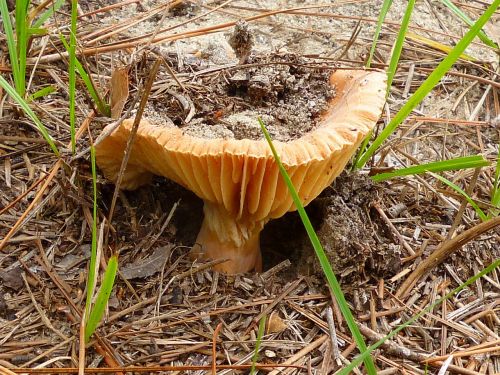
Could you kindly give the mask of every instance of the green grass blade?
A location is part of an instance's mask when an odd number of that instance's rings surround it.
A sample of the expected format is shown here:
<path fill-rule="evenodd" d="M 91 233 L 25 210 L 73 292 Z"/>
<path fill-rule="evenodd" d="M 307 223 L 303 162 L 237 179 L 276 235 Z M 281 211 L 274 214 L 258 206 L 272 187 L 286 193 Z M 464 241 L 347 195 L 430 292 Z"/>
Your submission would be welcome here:
<path fill-rule="evenodd" d="M 464 12 L 453 3 L 449 0 L 441 0 L 442 3 L 446 5 L 449 9 L 465 22 L 467 25 L 472 26 L 475 22 L 469 18 Z M 478 37 L 487 45 L 498 50 L 499 46 L 489 38 L 483 30 L 479 30 Z"/>
<path fill-rule="evenodd" d="M 264 335 L 265 328 L 266 322 L 266 315 L 264 315 L 260 320 L 259 324 L 257 340 L 256 339 L 256 344 L 254 352 L 252 359 L 252 364 L 250 372 L 250 375 L 254 375 L 255 371 L 255 366 L 259 356 L 259 351 L 262 340 L 262 338 Z"/>
<path fill-rule="evenodd" d="M 360 352 L 363 353 L 367 348 L 362 335 L 356 323 L 343 294 L 339 283 L 334 273 L 320 242 L 305 211 L 301 201 L 288 174 L 284 168 L 265 126 L 260 117 L 258 120 L 265 137 L 273 154 L 275 160 L 278 165 L 281 174 L 289 190 L 301 219 L 309 237 L 330 287 L 336 298 L 340 309 L 357 345 Z M 366 372 L 371 375 L 376 375 L 376 369 L 372 359 L 368 355 L 365 359 Z"/>
<path fill-rule="evenodd" d="M 375 31 L 373 40 L 368 59 L 366 63 L 366 67 L 369 68 L 371 64 L 376 47 L 379 37 L 383 23 L 390 8 L 393 0 L 384 0 L 378 19 L 376 29 Z"/>
<path fill-rule="evenodd" d="M 496 163 L 495 176 L 492 189 L 491 196 L 491 203 L 494 209 L 490 210 L 489 217 L 496 216 L 500 213 L 500 144 L 498 147 L 498 153 Z"/>
<path fill-rule="evenodd" d="M 460 194 L 465 197 L 468 202 L 474 209 L 482 221 L 484 221 L 488 220 L 487 216 L 484 213 L 471 197 L 462 189 L 457 185 L 447 179 L 446 178 L 431 172 L 429 172 L 432 176 L 438 179 L 442 182 L 450 187 Z"/>
<path fill-rule="evenodd" d="M 438 83 L 441 79 L 465 50 L 477 34 L 499 6 L 500 0 L 493 0 L 493 2 L 447 56 L 443 60 L 408 100 L 401 109 L 373 142 L 359 160 L 356 167 L 361 169 L 369 159 L 377 150 L 380 146 L 408 116 L 411 112 Z"/>
<path fill-rule="evenodd" d="M 492 263 L 487 267 L 447 294 L 432 304 L 415 315 L 403 324 L 399 326 L 382 339 L 369 347 L 367 351 L 359 355 L 346 367 L 336 374 L 343 375 L 350 374 L 354 368 L 362 363 L 362 361 L 369 357 L 372 351 L 374 351 L 388 340 L 394 337 L 402 330 L 412 324 L 425 314 L 433 310 L 434 308 L 442 303 L 468 286 L 474 283 L 483 276 L 491 272 L 500 266 L 500 258 Z"/>
<path fill-rule="evenodd" d="M 20 87 L 20 83 L 18 82 L 20 78 L 19 69 L 19 63 L 16 42 L 8 8 L 6 0 L 0 0 L 0 11 L 2 18 L 9 54 L 13 77 L 14 81 L 14 85 L 16 88 Z"/>
<path fill-rule="evenodd" d="M 28 37 L 34 35 L 40 36 L 45 35 L 48 33 L 47 29 L 43 28 L 34 28 L 32 27 L 28 29 Z"/>
<path fill-rule="evenodd" d="M 85 70 L 81 64 L 78 59 L 75 59 L 75 65 L 78 72 L 80 76 L 84 82 L 90 95 L 98 109 L 100 113 L 108 117 L 112 116 L 111 115 L 111 111 L 110 106 L 105 103 L 102 99 L 98 93 L 92 80 L 89 74 Z M 61 34 L 60 38 L 67 51 L 69 51 L 69 47 L 67 42 Z"/>
<path fill-rule="evenodd" d="M 16 33 L 17 37 L 18 61 L 19 76 L 17 90 L 21 97 L 25 97 L 26 73 L 26 64 L 29 35 L 29 30 L 28 9 L 30 1 L 22 0 L 18 0 L 16 3 L 15 15 L 16 13 Z"/>
<path fill-rule="evenodd" d="M 395 177 L 399 177 L 411 175 L 422 174 L 428 172 L 439 172 L 481 167 L 488 166 L 490 163 L 480 155 L 475 155 L 446 160 L 444 161 L 432 162 L 400 169 L 390 172 L 377 174 L 371 177 L 373 181 L 379 182 L 380 181 L 384 181 Z"/>
<path fill-rule="evenodd" d="M 93 145 L 90 146 L 91 166 L 92 179 L 93 191 L 93 216 L 92 229 L 91 252 L 89 268 L 87 282 L 87 287 L 86 304 L 85 308 L 87 318 L 90 314 L 90 310 L 93 294 L 94 296 L 94 289 L 96 274 L 97 250 L 97 181 L 96 168 L 95 149 Z"/>
<path fill-rule="evenodd" d="M 16 26 L 16 30 L 20 30 L 26 22 L 27 18 L 28 9 L 30 4 L 30 0 L 16 0 L 15 3 L 15 14 Z"/>
<path fill-rule="evenodd" d="M 409 23 L 414 6 L 416 0 L 409 0 L 403 18 L 396 41 L 391 57 L 388 70 L 387 89 L 387 95 L 388 97 L 391 88 L 393 79 L 395 75 L 400 57 Z"/>
<path fill-rule="evenodd" d="M 375 129 L 371 129 L 366 136 L 358 149 L 358 150 L 354 159 L 351 167 L 351 171 L 354 171 L 359 160 L 363 154 L 367 149 L 369 143 L 373 134 L 374 130 Z"/>
<path fill-rule="evenodd" d="M 56 91 L 57 89 L 55 86 L 51 85 L 38 90 L 32 94 L 28 97 L 28 101 L 30 102 L 40 98 L 48 95 Z"/>
<path fill-rule="evenodd" d="M 36 21 L 34 21 L 32 26 L 36 28 L 42 26 L 54 13 L 55 12 L 60 9 L 60 7 L 64 4 L 64 0 L 58 0 L 52 4 Z"/>
<path fill-rule="evenodd" d="M 45 127 L 36 115 L 32 110 L 27 103 L 7 81 L 0 75 L 0 85 L 7 93 L 10 96 L 19 104 L 28 117 L 30 117 L 35 124 L 42 135 L 49 145 L 56 156 L 59 156 L 59 152 L 52 138 Z"/>
<path fill-rule="evenodd" d="M 91 311 L 85 326 L 85 342 L 88 342 L 103 317 L 114 283 L 115 278 L 118 268 L 118 259 L 117 255 L 113 255 L 109 260 L 95 303 Z"/>
<path fill-rule="evenodd" d="M 69 57 L 69 105 L 70 123 L 71 145 L 73 155 L 76 151 L 76 122 L 75 118 L 76 104 L 76 71 L 75 67 L 76 63 L 76 33 L 77 11 L 77 0 L 71 0 L 71 25 L 70 34 Z"/>

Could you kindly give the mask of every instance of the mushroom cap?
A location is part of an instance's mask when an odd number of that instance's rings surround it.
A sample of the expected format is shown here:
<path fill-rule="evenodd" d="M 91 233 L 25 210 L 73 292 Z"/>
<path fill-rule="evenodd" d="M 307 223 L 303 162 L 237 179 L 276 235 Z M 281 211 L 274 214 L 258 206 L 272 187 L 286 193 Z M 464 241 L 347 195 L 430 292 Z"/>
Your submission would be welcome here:
<path fill-rule="evenodd" d="M 205 139 L 183 134 L 181 128 L 156 125 L 146 120 L 141 120 L 122 182 L 121 188 L 134 189 L 149 182 L 152 174 L 165 176 L 192 191 L 206 202 L 219 206 L 237 221 L 241 220 L 247 223 L 255 222 L 262 226 L 270 219 L 280 217 L 287 212 L 296 209 L 283 179 L 279 175 L 278 167 L 265 140 Z M 386 74 L 381 72 L 360 70 L 337 70 L 331 75 L 330 82 L 337 92 L 316 128 L 299 138 L 288 142 L 275 141 L 274 145 L 300 197 L 305 205 L 315 198 L 342 170 L 363 139 L 373 127 L 380 116 L 385 100 Z M 108 179 L 116 181 L 126 143 L 133 125 L 133 118 L 124 121 L 96 147 L 97 163 Z"/>

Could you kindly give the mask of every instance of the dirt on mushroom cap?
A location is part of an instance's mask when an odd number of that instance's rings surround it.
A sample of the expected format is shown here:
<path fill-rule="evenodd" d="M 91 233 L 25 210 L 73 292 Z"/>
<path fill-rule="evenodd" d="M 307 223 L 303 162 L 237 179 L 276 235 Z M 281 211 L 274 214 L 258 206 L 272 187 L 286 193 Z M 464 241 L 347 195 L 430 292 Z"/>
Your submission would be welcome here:
<path fill-rule="evenodd" d="M 237 67 L 220 74 L 216 79 L 204 85 L 203 89 L 188 86 L 186 94 L 194 104 L 195 114 L 186 125 L 178 105 L 173 105 L 172 101 L 153 104 L 145 115 L 154 123 L 180 127 L 186 134 L 202 138 L 248 139 L 255 140 L 264 138 L 256 119 L 261 116 L 274 140 L 289 141 L 299 138 L 317 126 L 320 116 L 335 93 L 329 82 L 332 69 L 315 68 L 309 67 L 304 59 L 294 54 L 272 54 L 263 57 L 250 56 L 246 65 Z M 165 116 L 172 120 L 167 122 Z"/>

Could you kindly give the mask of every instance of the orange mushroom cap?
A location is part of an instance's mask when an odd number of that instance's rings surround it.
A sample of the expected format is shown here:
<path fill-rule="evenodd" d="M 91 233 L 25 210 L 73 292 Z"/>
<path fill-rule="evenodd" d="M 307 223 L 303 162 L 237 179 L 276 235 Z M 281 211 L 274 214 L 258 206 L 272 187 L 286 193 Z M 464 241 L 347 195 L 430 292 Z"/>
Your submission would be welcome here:
<path fill-rule="evenodd" d="M 121 188 L 134 189 L 149 182 L 152 174 L 164 176 L 187 188 L 204 200 L 204 220 L 192 252 L 193 256 L 205 259 L 228 259 L 214 268 L 227 273 L 239 273 L 261 268 L 259 235 L 266 222 L 296 209 L 286 185 L 280 176 L 277 165 L 265 140 L 205 139 L 183 134 L 182 129 L 152 124 L 146 120 L 141 120 L 123 179 Z M 338 70 L 331 75 L 330 81 L 336 90 L 336 95 L 330 102 L 317 127 L 300 138 L 287 142 L 274 142 L 279 155 L 302 201 L 305 206 L 321 193 L 343 169 L 363 139 L 374 126 L 380 115 L 385 101 L 386 75 L 380 72 L 357 70 Z M 116 181 L 125 148 L 133 123 L 131 119 L 124 121 L 96 147 L 97 163 L 109 180 Z"/>

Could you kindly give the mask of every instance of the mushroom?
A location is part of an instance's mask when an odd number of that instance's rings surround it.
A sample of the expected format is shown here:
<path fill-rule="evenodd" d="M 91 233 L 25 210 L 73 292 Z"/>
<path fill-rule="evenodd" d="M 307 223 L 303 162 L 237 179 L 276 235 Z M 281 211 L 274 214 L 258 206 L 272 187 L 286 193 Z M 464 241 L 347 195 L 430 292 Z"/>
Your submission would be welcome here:
<path fill-rule="evenodd" d="M 164 176 L 191 190 L 204 201 L 204 219 L 191 254 L 198 259 L 227 260 L 215 266 L 216 270 L 232 274 L 261 269 L 262 265 L 259 240 L 260 232 L 269 220 L 280 217 L 296 208 L 265 140 L 206 139 L 183 134 L 182 130 L 174 126 L 155 125 L 143 119 L 140 123 L 121 186 L 125 189 L 134 189 L 149 182 L 153 174 Z M 322 192 L 343 169 L 360 143 L 373 127 L 380 115 L 385 101 L 386 75 L 380 72 L 357 70 L 337 70 L 330 77 L 330 84 L 335 87 L 336 94 L 321 117 L 317 127 L 300 138 L 287 142 L 275 142 L 276 148 L 304 205 L 310 202 Z M 97 163 L 107 178 L 116 182 L 126 144 L 132 128 L 133 118 L 124 121 L 96 147 Z"/>

